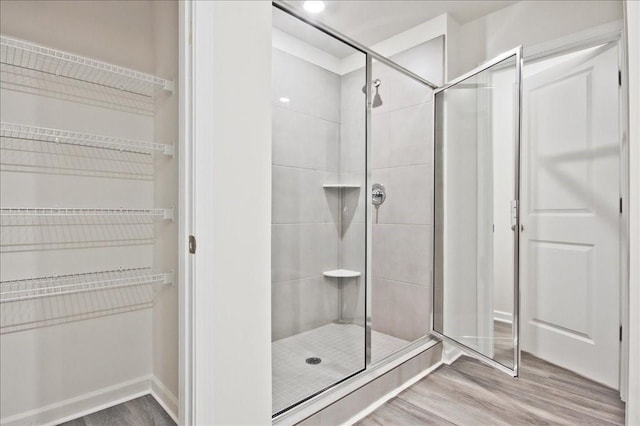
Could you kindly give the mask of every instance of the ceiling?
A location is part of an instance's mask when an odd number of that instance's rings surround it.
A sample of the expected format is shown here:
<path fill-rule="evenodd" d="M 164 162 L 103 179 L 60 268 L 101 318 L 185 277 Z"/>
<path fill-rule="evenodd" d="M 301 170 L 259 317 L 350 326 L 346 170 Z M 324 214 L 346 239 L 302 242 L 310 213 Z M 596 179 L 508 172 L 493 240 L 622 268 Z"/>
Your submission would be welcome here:
<path fill-rule="evenodd" d="M 312 17 L 353 39 L 367 46 L 372 46 L 390 37 L 443 14 L 448 12 L 458 23 L 463 24 L 513 4 L 517 0 L 424 0 L 420 1 L 394 0 L 355 1 L 350 0 L 325 1 L 326 7 L 324 11 Z M 327 36 L 303 31 L 302 37 L 298 31 L 284 24 L 284 29 L 282 22 L 288 20 L 274 17 L 274 26 L 308 43 L 321 48 L 334 55 L 341 58 L 353 52 L 347 49 L 320 47 Z M 288 0 L 284 2 L 301 9 L 303 0 Z"/>

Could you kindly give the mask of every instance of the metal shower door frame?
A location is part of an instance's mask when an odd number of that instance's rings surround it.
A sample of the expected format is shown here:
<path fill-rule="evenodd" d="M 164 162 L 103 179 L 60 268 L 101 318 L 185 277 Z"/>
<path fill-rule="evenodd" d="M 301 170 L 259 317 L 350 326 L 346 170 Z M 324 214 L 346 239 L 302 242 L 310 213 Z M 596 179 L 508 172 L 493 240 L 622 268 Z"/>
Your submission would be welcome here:
<path fill-rule="evenodd" d="M 518 377 L 521 363 L 519 336 L 520 329 L 519 324 L 520 297 L 519 280 L 519 253 L 520 231 L 520 189 L 522 106 L 522 93 L 523 47 L 519 46 L 511 50 L 505 52 L 434 90 L 432 99 L 433 111 L 433 160 L 434 186 L 438 180 L 436 174 L 437 130 L 436 121 L 437 117 L 436 96 L 449 88 L 510 58 L 515 57 L 516 82 L 515 99 L 514 105 L 517 109 L 514 126 L 514 188 L 513 199 L 515 203 L 515 228 L 513 233 L 514 251 L 513 263 L 514 269 L 514 298 L 512 328 L 512 335 L 514 346 L 514 368 L 512 369 L 457 341 L 434 329 L 435 317 L 435 308 L 431 311 L 431 334 L 460 349 L 465 353 L 501 371 L 514 377 Z M 438 238 L 442 238 L 442 229 L 437 230 L 437 236 L 435 227 L 438 211 L 436 204 L 437 187 L 435 186 L 433 196 L 433 223 L 434 227 L 433 244 L 433 276 L 432 299 L 435 307 L 436 299 L 436 285 L 437 279 L 435 266 L 438 254 L 437 247 Z"/>
<path fill-rule="evenodd" d="M 365 147 L 366 169 L 365 184 L 365 200 L 368 200 L 368 192 L 372 184 L 372 104 L 373 100 L 372 91 L 372 66 L 374 60 L 379 62 L 420 83 L 432 90 L 436 90 L 438 86 L 426 79 L 345 35 L 308 16 L 302 11 L 280 0 L 273 0 L 272 5 L 278 9 L 289 14 L 320 31 L 340 41 L 358 51 L 366 55 L 366 90 Z M 371 301 L 372 265 L 372 231 L 373 225 L 372 218 L 373 205 L 367 201 L 365 212 L 366 233 L 365 282 L 365 365 L 363 371 L 367 369 L 372 363 L 372 343 L 371 336 L 372 330 Z M 383 359 L 375 363 L 383 362 Z"/>

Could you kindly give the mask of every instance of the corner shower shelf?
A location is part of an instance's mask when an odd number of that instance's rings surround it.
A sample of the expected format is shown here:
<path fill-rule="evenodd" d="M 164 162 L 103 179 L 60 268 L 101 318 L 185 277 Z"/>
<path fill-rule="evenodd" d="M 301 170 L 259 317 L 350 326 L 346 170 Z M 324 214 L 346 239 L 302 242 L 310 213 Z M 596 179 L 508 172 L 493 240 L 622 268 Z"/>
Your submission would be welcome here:
<path fill-rule="evenodd" d="M 0 208 L 0 217 L 18 216 L 23 217 L 33 216 L 44 217 L 75 216 L 74 217 L 100 216 L 141 217 L 157 218 L 174 221 L 174 208 L 162 209 L 112 209 L 90 208 Z"/>
<path fill-rule="evenodd" d="M 324 183 L 323 188 L 328 189 L 356 189 L 362 187 L 358 184 L 325 184 Z"/>
<path fill-rule="evenodd" d="M 16 124 L 4 122 L 0 122 L 0 137 L 24 140 L 28 140 L 60 144 L 75 145 L 113 150 L 146 154 L 150 154 L 155 151 L 160 152 L 168 156 L 173 156 L 175 152 L 174 145 L 156 143 L 91 134 L 63 130 Z"/>
<path fill-rule="evenodd" d="M 81 81 L 142 96 L 152 97 L 156 89 L 160 88 L 170 92 L 174 91 L 174 82 L 152 75 L 59 50 L 50 48 L 23 40 L 1 35 L 0 40 L 0 63 L 56 76 L 65 77 L 72 80 Z"/>
<path fill-rule="evenodd" d="M 323 275 L 327 277 L 340 278 L 353 278 L 361 276 L 360 272 L 342 269 L 339 269 L 335 270 L 327 271 L 323 272 Z"/>
<path fill-rule="evenodd" d="M 157 272 L 148 267 L 105 271 L 89 273 L 54 276 L 10 281 L 0 281 L 0 303 L 12 302 L 84 292 L 154 284 L 173 284 L 174 279 L 173 272 Z"/>

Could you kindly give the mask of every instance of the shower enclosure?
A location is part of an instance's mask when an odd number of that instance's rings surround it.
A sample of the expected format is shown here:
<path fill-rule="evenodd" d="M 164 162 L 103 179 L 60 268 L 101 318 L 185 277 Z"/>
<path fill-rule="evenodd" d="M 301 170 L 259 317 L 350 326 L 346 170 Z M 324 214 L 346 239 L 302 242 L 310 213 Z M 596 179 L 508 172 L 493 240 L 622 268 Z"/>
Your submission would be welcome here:
<path fill-rule="evenodd" d="M 442 219 L 452 208 L 464 216 L 464 200 L 456 185 L 466 187 L 477 180 L 465 194 L 479 200 L 492 195 L 490 128 L 492 83 L 490 71 L 480 72 L 479 77 L 443 87 L 444 37 L 435 38 L 386 59 L 283 4 L 276 2 L 273 8 L 272 89 L 272 341 L 273 416 L 277 415 L 376 365 L 382 365 L 410 347 L 440 338 L 471 347 L 474 355 L 504 356 L 504 345 L 517 355 L 512 342 L 518 327 L 493 333 L 491 302 L 478 306 L 473 316 L 460 316 L 455 301 L 462 296 L 480 301 L 480 288 L 491 289 L 491 269 L 472 277 L 459 267 L 452 267 L 457 258 L 442 250 L 469 239 L 478 239 L 477 249 L 463 255 L 474 255 L 473 271 L 486 264 L 486 249 L 494 244 L 484 226 L 495 222 L 488 202 L 470 206 L 460 226 L 474 217 L 478 224 L 472 235 L 463 235 Z M 477 165 L 466 169 L 462 180 L 440 171 L 456 169 L 456 156 L 467 149 L 464 143 L 482 148 L 467 150 L 467 159 Z M 514 68 L 520 57 L 508 57 L 513 63 L 500 62 L 500 69 Z M 498 364 L 514 372 L 517 358 Z M 477 341 L 488 342 L 492 349 L 476 346 Z M 514 90 L 505 82 L 502 90 Z M 469 327 L 450 327 L 461 322 Z"/>

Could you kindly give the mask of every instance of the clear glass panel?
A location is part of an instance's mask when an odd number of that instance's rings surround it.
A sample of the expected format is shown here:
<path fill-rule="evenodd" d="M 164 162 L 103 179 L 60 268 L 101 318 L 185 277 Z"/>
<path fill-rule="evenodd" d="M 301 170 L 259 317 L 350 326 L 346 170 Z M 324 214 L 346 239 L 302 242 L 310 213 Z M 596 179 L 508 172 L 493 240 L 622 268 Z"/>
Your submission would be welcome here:
<path fill-rule="evenodd" d="M 514 314 L 514 289 L 515 233 L 512 228 L 511 203 L 515 196 L 514 151 L 518 139 L 513 125 L 517 122 L 518 107 L 513 102 L 516 91 L 517 74 L 516 59 L 514 55 L 436 94 L 435 137 L 435 203 L 434 330 L 490 358 L 511 369 L 515 367 L 513 322 Z"/>
<path fill-rule="evenodd" d="M 372 363 L 382 359 L 412 342 L 430 333 L 432 265 L 432 189 L 433 185 L 432 150 L 432 91 L 429 87 L 393 68 L 379 62 L 373 62 L 373 94 L 371 151 L 372 183 L 378 191 L 384 191 L 384 200 L 377 198 L 370 192 L 368 201 L 373 204 L 371 217 L 372 221 L 371 319 L 372 329 Z M 432 69 L 440 69 L 442 61 L 441 39 L 436 39 L 390 58 L 423 74 Z"/>
<path fill-rule="evenodd" d="M 274 7 L 273 11 L 272 102 L 272 337 L 273 413 L 277 414 L 365 368 L 365 272 L 366 210 L 363 206 L 366 162 L 365 149 L 365 55 Z M 336 66 L 341 59 L 352 55 L 360 64 L 359 70 L 342 76 Z"/>

